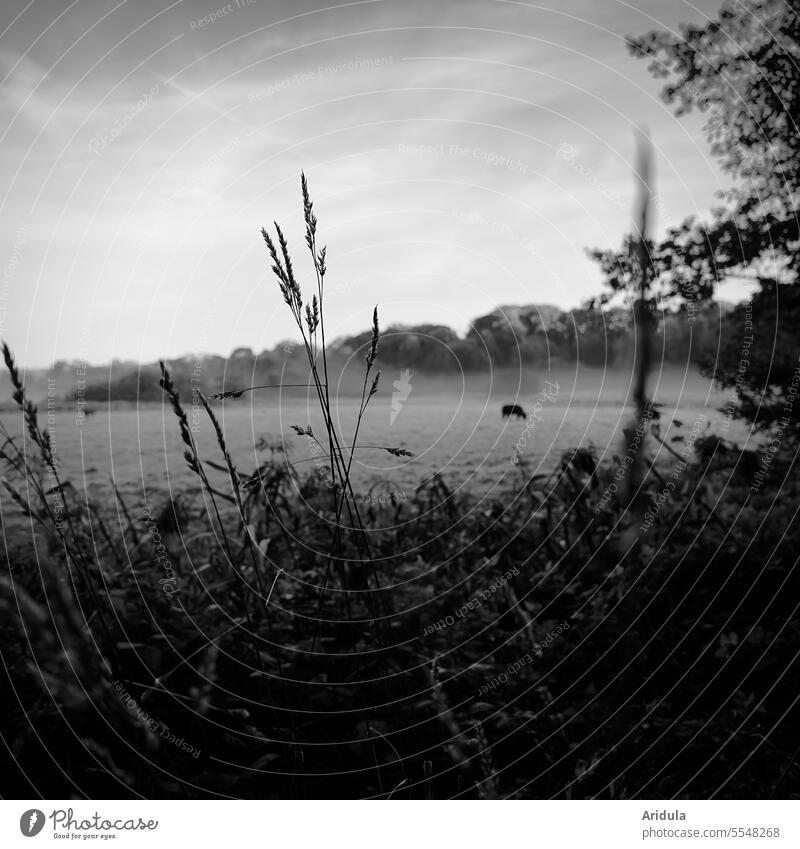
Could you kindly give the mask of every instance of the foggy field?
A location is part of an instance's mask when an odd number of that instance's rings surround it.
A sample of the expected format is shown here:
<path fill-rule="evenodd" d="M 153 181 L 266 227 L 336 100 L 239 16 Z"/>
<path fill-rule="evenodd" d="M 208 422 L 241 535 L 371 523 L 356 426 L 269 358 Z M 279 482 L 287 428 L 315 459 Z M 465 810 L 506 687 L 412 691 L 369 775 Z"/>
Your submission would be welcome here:
<path fill-rule="evenodd" d="M 413 458 L 392 456 L 383 450 L 363 447 L 357 453 L 352 472 L 358 495 L 367 496 L 375 485 L 375 494 L 408 492 L 438 472 L 449 486 L 485 494 L 518 482 L 520 473 L 510 461 L 516 452 L 527 462 L 530 474 L 550 473 L 566 449 L 594 445 L 601 460 L 610 460 L 621 448 L 621 427 L 629 425 L 634 409 L 625 403 L 629 392 L 630 372 L 583 368 L 525 375 L 522 388 L 517 375 L 506 370 L 467 378 L 412 376 L 406 400 L 391 386 L 401 375 L 385 371 L 382 385 L 362 423 L 360 444 L 403 448 L 415 454 Z M 74 486 L 107 486 L 111 477 L 123 492 L 157 491 L 194 485 L 196 481 L 183 460 L 180 436 L 169 407 L 151 404 L 136 408 L 120 405 L 108 410 L 101 405 L 77 427 L 75 415 L 65 410 L 54 413 L 56 455 Z M 320 429 L 319 415 L 311 402 L 296 390 L 279 397 L 274 393 L 226 401 L 218 409 L 233 459 L 240 471 L 249 473 L 263 454 L 256 449 L 259 438 L 282 448 L 301 476 L 317 464 L 304 441 L 291 431 L 292 424 Z M 732 395 L 717 390 L 696 371 L 665 370 L 654 378 L 654 401 L 660 404 L 662 436 L 669 440 L 691 429 L 702 414 L 716 432 L 726 418 L 720 411 Z M 213 432 L 205 415 L 190 415 L 203 456 L 219 461 Z M 339 397 L 337 405 L 343 435 L 351 434 L 358 401 L 350 394 Z M 546 379 L 559 386 L 555 400 L 543 400 L 537 421 L 531 421 L 539 391 Z M 529 418 L 501 418 L 501 405 L 517 402 Z M 743 444 L 749 430 L 737 421 L 728 425 L 728 437 Z M 18 419 L 6 412 L 1 418 L 12 431 L 19 430 Z M 397 411 L 392 422 L 393 394 Z M 192 400 L 185 400 L 189 412 Z"/>

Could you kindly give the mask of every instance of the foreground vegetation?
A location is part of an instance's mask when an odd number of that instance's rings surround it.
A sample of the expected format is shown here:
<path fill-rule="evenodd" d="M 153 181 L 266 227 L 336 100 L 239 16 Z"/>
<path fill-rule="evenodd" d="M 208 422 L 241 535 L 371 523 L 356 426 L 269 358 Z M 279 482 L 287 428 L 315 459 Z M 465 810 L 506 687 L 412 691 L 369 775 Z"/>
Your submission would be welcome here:
<path fill-rule="evenodd" d="M 8 573 L 2 580 L 4 685 L 2 733 L 14 761 L 4 772 L 4 796 L 240 796 L 257 798 L 382 797 L 759 797 L 797 795 L 800 771 L 794 757 L 797 716 L 798 480 L 784 451 L 775 456 L 761 493 L 751 490 L 758 459 L 710 436 L 696 440 L 674 493 L 635 553 L 620 551 L 623 508 L 608 490 L 623 466 L 599 468 L 588 450 L 567 454 L 551 478 L 529 479 L 523 467 L 516 492 L 496 501 L 473 501 L 437 480 L 397 504 L 370 503 L 361 513 L 372 554 L 369 570 L 360 573 L 351 535 L 345 535 L 333 580 L 322 590 L 335 512 L 321 475 L 295 476 L 281 455 L 266 449 L 260 467 L 242 480 L 244 526 L 234 505 L 208 491 L 140 504 L 87 504 L 63 482 L 48 485 L 47 440 L 28 409 L 29 436 L 41 451 L 36 463 L 5 443 L 4 458 L 27 476 L 28 489 L 9 489 L 36 529 L 36 550 L 6 551 Z M 646 483 L 653 505 L 666 484 L 654 471 Z"/>

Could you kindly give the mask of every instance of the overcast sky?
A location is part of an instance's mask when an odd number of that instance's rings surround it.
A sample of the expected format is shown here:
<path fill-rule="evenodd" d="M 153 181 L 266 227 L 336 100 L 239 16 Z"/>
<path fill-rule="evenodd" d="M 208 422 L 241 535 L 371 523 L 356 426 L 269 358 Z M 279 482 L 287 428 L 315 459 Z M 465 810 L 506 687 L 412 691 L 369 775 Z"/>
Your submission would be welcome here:
<path fill-rule="evenodd" d="M 541 4 L 490 0 L 372 0 L 328 6 L 322 3 L 207 0 L 4 4 L 0 16 L 0 124 L 3 154 L 0 259 L 3 265 L 0 331 L 24 364 L 41 367 L 57 359 L 152 359 L 200 351 L 224 354 L 240 344 L 260 350 L 295 334 L 272 277 L 258 229 L 276 219 L 283 224 L 307 280 L 299 189 L 299 171 L 305 168 L 318 214 L 320 241 L 329 244 L 328 335 L 362 331 L 378 302 L 383 324 L 429 321 L 465 329 L 471 319 L 501 304 L 540 302 L 572 308 L 600 289 L 600 277 L 583 252 L 588 246 L 617 247 L 630 222 L 635 124 L 648 125 L 657 149 L 658 230 L 710 205 L 723 180 L 703 141 L 698 119 L 676 119 L 659 98 L 660 83 L 624 49 L 623 36 L 698 20 L 715 11 L 720 0 L 549 1 Z"/>

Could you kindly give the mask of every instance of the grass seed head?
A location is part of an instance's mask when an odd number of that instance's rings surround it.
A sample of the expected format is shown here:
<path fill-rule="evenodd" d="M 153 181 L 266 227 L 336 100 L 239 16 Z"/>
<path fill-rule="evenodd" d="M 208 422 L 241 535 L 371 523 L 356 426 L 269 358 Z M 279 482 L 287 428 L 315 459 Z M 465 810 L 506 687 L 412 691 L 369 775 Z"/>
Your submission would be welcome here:
<path fill-rule="evenodd" d="M 375 376 L 373 380 L 371 388 L 369 393 L 369 397 L 372 397 L 377 391 L 379 383 L 381 373 L 382 372 L 378 371 Z"/>
<path fill-rule="evenodd" d="M 235 399 L 239 398 L 243 395 L 245 390 L 232 390 L 214 394 L 211 396 L 212 400 L 216 400 Z"/>
<path fill-rule="evenodd" d="M 400 448 L 390 447 L 384 447 L 384 450 L 394 456 L 399 457 L 414 457 L 413 453 L 404 449 Z"/>
<path fill-rule="evenodd" d="M 379 335 L 378 313 L 376 305 L 373 314 L 372 335 L 369 350 L 365 358 L 367 363 L 368 370 L 371 368 L 375 361 L 377 354 Z M 377 387 L 377 384 L 375 384 L 372 395 Z"/>

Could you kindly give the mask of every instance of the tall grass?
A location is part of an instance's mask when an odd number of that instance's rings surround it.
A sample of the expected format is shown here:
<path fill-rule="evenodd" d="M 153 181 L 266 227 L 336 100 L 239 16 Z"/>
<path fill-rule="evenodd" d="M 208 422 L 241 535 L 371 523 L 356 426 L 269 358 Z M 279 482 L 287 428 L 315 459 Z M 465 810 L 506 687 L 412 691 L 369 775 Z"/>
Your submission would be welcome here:
<path fill-rule="evenodd" d="M 334 568 L 339 571 L 341 587 L 349 604 L 349 591 L 375 590 L 383 615 L 388 612 L 387 602 L 381 591 L 380 580 L 374 567 L 369 539 L 352 485 L 353 461 L 359 448 L 358 441 L 362 421 L 370 401 L 378 390 L 380 374 L 375 368 L 380 335 L 377 305 L 373 310 L 371 338 L 364 359 L 364 370 L 360 401 L 353 434 L 348 445 L 335 425 L 337 418 L 329 387 L 325 288 L 327 269 L 327 246 L 319 247 L 317 241 L 318 223 L 305 174 L 301 172 L 301 188 L 306 245 L 311 257 L 314 277 L 310 302 L 298 279 L 288 242 L 279 224 L 274 222 L 275 238 L 263 227 L 261 232 L 279 290 L 300 334 L 310 370 L 311 383 L 323 421 L 324 435 L 321 440 L 313 432 L 310 424 L 293 426 L 296 433 L 315 443 L 327 459 L 333 513 L 332 532 L 324 575 L 321 583 L 320 608 Z M 377 637 L 380 641 L 378 608 L 373 606 Z M 376 446 L 391 453 L 409 453 L 390 446 Z M 236 397 L 260 387 L 249 387 L 235 393 Z M 345 512 L 349 522 L 342 524 Z M 370 593 L 368 603 L 373 604 Z"/>

